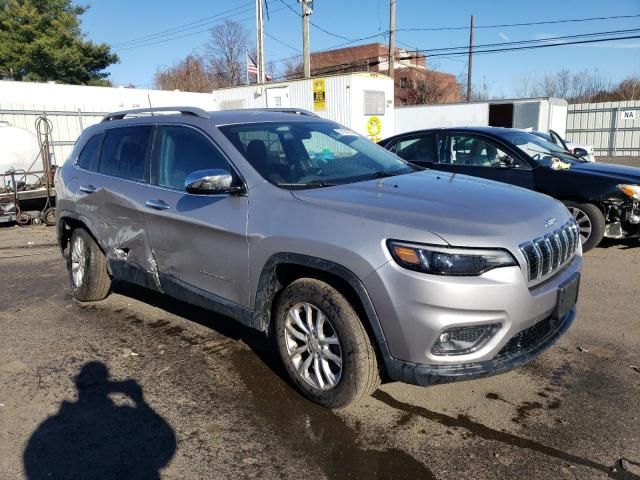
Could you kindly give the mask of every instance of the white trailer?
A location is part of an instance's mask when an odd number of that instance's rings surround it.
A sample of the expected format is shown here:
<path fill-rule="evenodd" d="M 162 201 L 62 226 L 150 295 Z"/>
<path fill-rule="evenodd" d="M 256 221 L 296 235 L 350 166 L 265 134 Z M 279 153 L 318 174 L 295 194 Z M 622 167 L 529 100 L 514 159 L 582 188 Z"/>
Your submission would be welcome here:
<path fill-rule="evenodd" d="M 308 110 L 322 117 L 336 121 L 375 141 L 391 136 L 395 131 L 393 100 L 394 100 L 394 86 L 391 78 L 380 74 L 363 72 L 278 82 L 232 87 L 212 91 L 214 110 L 223 110 L 245 108 L 298 108 Z"/>
<path fill-rule="evenodd" d="M 567 119 L 567 101 L 557 98 L 544 98 L 519 99 L 479 102 L 474 102 L 396 107 L 396 119 L 396 134 L 420 129 L 462 126 L 492 126 L 524 129 L 529 128 L 542 131 L 554 130 L 562 136 L 565 135 Z"/>

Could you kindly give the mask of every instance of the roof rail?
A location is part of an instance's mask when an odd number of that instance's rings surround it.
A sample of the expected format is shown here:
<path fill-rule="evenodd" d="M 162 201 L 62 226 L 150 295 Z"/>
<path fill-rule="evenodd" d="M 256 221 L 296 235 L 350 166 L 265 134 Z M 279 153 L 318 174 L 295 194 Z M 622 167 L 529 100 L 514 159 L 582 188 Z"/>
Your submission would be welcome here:
<path fill-rule="evenodd" d="M 151 108 L 133 109 L 110 113 L 103 118 L 101 122 L 105 122 L 124 119 L 127 115 L 152 114 L 158 112 L 176 112 L 185 115 L 190 115 L 202 118 L 210 118 L 210 115 L 203 109 L 195 107 L 181 106 L 175 107 L 161 107 Z"/>
<path fill-rule="evenodd" d="M 318 115 L 308 110 L 297 108 L 290 107 L 282 108 L 277 107 L 275 108 L 256 108 L 250 110 L 268 111 L 273 112 L 290 113 L 300 115 L 304 115 L 318 117 Z"/>

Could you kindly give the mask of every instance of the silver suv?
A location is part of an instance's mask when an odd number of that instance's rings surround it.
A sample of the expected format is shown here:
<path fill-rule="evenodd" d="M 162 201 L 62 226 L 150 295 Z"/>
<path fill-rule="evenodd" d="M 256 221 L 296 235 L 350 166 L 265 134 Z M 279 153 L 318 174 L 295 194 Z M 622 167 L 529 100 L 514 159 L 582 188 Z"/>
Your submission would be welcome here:
<path fill-rule="evenodd" d="M 382 379 L 426 385 L 481 377 L 503 372 L 532 360 L 556 341 L 574 320 L 582 257 L 579 232 L 570 214 L 560 202 L 532 191 L 467 176 L 419 169 L 341 125 L 304 111 L 242 110 L 209 113 L 195 108 L 175 108 L 117 112 L 84 131 L 56 179 L 59 244 L 68 263 L 73 293 L 79 301 L 98 301 L 108 296 L 112 279 L 125 280 L 210 309 L 260 331 L 273 339 L 293 383 L 309 399 L 331 408 L 343 407 L 374 391 Z"/>

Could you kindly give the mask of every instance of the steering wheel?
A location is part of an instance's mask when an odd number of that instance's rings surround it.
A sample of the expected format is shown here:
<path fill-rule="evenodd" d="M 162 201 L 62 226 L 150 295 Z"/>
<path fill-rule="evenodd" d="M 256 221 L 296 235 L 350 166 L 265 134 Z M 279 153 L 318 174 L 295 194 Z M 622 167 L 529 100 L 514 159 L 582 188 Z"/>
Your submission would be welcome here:
<path fill-rule="evenodd" d="M 539 153 L 537 153 L 532 156 L 532 159 L 537 161 L 540 160 L 541 156 Z"/>

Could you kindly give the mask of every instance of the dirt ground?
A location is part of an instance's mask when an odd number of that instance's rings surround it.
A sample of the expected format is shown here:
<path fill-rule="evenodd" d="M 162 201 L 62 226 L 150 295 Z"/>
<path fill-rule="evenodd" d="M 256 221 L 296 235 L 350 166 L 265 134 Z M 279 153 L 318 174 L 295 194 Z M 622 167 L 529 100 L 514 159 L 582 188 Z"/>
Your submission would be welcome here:
<path fill-rule="evenodd" d="M 261 336 L 222 317 L 131 287 L 121 286 L 104 302 L 82 305 L 72 300 L 64 263 L 56 248 L 53 227 L 0 228 L 0 479 L 153 479 L 275 478 L 380 479 L 590 479 L 595 478 L 640 479 L 640 246 L 638 242 L 610 242 L 586 255 L 577 321 L 557 345 L 532 364 L 504 375 L 476 381 L 424 388 L 395 383 L 383 385 L 373 396 L 357 406 L 333 414 L 306 401 L 287 385 L 279 362 Z"/>

